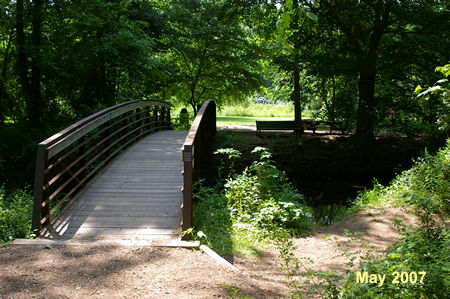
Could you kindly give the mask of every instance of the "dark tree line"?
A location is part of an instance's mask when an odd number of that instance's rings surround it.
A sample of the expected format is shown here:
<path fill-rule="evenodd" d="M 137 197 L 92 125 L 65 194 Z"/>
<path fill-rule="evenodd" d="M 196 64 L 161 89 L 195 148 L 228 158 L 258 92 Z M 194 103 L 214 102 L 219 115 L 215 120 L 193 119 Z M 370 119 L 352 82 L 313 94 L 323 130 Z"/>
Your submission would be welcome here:
<path fill-rule="evenodd" d="M 419 84 L 432 84 L 438 79 L 433 67 L 448 63 L 450 21 L 447 1 L 403 1 L 379 0 L 363 1 L 351 0 L 329 1 L 285 0 L 281 1 L 241 0 L 132 0 L 126 1 L 76 0 L 0 0 L 0 182 L 21 185 L 32 180 L 34 149 L 37 142 L 78 119 L 104 107 L 126 100 L 140 98 L 158 98 L 172 103 L 181 102 L 195 110 L 208 98 L 213 98 L 220 104 L 237 103 L 262 90 L 276 90 L 279 83 L 295 107 L 295 119 L 301 123 L 301 110 L 311 103 L 323 113 L 321 117 L 344 120 L 355 124 L 356 134 L 363 144 L 370 144 L 377 126 L 390 116 L 385 111 L 392 109 L 400 121 L 415 120 L 433 124 L 439 116 L 443 103 L 435 98 L 420 101 L 413 97 L 413 89 Z"/>

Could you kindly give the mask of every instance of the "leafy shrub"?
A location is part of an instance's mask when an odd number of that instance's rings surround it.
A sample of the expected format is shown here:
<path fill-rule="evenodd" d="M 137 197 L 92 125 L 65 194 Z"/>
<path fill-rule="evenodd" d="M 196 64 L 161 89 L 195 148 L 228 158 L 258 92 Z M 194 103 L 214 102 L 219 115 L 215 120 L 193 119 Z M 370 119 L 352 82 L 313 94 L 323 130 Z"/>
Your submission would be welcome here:
<path fill-rule="evenodd" d="M 299 234 L 310 222 L 310 211 L 303 203 L 303 197 L 288 181 L 284 173 L 278 170 L 270 159 L 271 155 L 265 148 L 258 147 L 252 152 L 259 155 L 259 159 L 241 173 L 236 175 L 233 171 L 228 170 L 229 176 L 224 185 L 219 177 L 219 182 L 214 188 L 200 187 L 194 196 L 196 200 L 194 212 L 194 227 L 193 236 L 210 246 L 221 255 L 228 256 L 238 252 L 259 255 L 257 247 L 268 243 L 268 238 L 278 234 Z M 216 150 L 218 154 L 222 155 L 229 161 L 222 163 L 222 167 L 232 167 L 232 161 L 240 156 L 239 152 L 230 148 Z"/>
<path fill-rule="evenodd" d="M 271 155 L 266 148 L 261 147 L 257 147 L 251 152 L 259 154 L 260 158 L 242 173 L 229 179 L 225 185 L 226 191 L 225 193 L 230 205 L 233 217 L 242 222 L 249 222 L 257 224 L 261 228 L 267 228 L 273 226 L 286 229 L 294 228 L 302 228 L 308 223 L 311 217 L 310 211 L 303 203 L 303 196 L 289 183 L 285 174 L 281 171 L 279 171 L 270 159 Z"/>
<path fill-rule="evenodd" d="M 31 222 L 33 203 L 32 195 L 26 190 L 17 190 L 9 194 L 8 195 L 3 187 L 0 190 L 0 242 L 5 242 L 10 241 L 16 238 L 25 238 L 30 236 Z"/>
<path fill-rule="evenodd" d="M 342 291 L 342 297 L 347 298 L 445 298 L 450 285 L 449 278 L 449 271 L 448 266 L 450 262 L 450 246 L 448 238 L 448 230 L 441 230 L 435 235 L 431 237 L 421 228 L 416 231 L 411 231 L 405 230 L 400 242 L 390 249 L 384 257 L 366 257 L 364 261 L 360 263 L 360 267 L 359 271 L 366 271 L 372 274 L 386 274 L 386 282 L 381 286 L 368 283 L 357 283 L 354 273 L 347 276 L 347 280 Z M 404 272 L 409 274 L 415 272 L 418 277 L 418 281 L 409 281 L 405 283 L 393 283 L 396 276 L 395 272 L 400 273 Z M 426 272 L 421 283 L 420 281 L 420 272 Z"/>
<path fill-rule="evenodd" d="M 173 124 L 175 129 L 178 130 L 189 130 L 191 126 L 191 118 L 188 111 L 187 110 L 183 110 L 187 112 L 179 113 L 179 115 L 178 116 L 173 118 Z"/>
<path fill-rule="evenodd" d="M 445 147 L 433 155 L 426 152 L 423 157 L 416 160 L 412 168 L 403 172 L 394 179 L 389 186 L 385 187 L 375 182 L 373 189 L 365 191 L 359 194 L 357 200 L 357 204 L 361 206 L 368 206 L 382 204 L 404 205 L 411 202 L 413 195 L 417 198 L 427 199 L 427 204 L 428 210 L 432 210 L 441 215 L 447 215 L 449 211 L 450 177 L 450 139 L 448 139 Z M 412 200 L 416 203 L 419 202 Z"/>
<path fill-rule="evenodd" d="M 444 298 L 450 286 L 449 276 L 450 252 L 450 245 L 447 226 L 449 209 L 450 179 L 450 140 L 447 140 L 447 145 L 433 156 L 426 152 L 423 158 L 417 159 L 411 169 L 400 174 L 389 186 L 385 187 L 378 184 L 372 190 L 366 191 L 359 196 L 359 204 L 363 206 L 383 203 L 409 205 L 418 216 L 421 225 L 413 230 L 400 227 L 402 235 L 401 241 L 388 250 L 386 256 L 367 256 L 361 264 L 359 271 L 366 271 L 370 273 L 386 275 L 386 280 L 395 278 L 394 272 L 403 273 L 413 273 L 426 272 L 422 282 L 393 283 L 389 281 L 381 286 L 375 284 L 357 283 L 354 274 L 348 274 L 341 292 L 343 298 Z"/>

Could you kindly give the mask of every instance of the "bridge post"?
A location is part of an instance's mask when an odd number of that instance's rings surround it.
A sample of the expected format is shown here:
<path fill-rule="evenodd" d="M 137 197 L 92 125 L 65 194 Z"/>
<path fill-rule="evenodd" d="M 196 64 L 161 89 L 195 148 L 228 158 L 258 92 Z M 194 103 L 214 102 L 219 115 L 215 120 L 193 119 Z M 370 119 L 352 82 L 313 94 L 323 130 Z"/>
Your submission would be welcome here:
<path fill-rule="evenodd" d="M 170 128 L 171 128 L 171 109 L 169 108 L 167 108 L 167 120 L 166 118 L 167 123 L 167 127 Z"/>
<path fill-rule="evenodd" d="M 158 129 L 158 107 L 156 106 L 154 106 L 153 113 L 153 120 L 152 120 L 153 122 L 152 131 L 157 131 Z"/>
<path fill-rule="evenodd" d="M 182 212 L 183 210 L 182 230 L 184 231 L 192 227 L 193 201 L 192 195 L 193 193 L 193 171 L 192 162 L 193 156 L 192 149 L 192 145 L 188 145 L 184 144 L 182 151 L 182 157 L 184 166 L 183 169 L 183 197 Z"/>
<path fill-rule="evenodd" d="M 49 211 L 49 204 L 48 201 L 43 208 L 42 203 L 47 201 L 48 197 L 48 186 L 46 186 L 48 182 L 48 175 L 47 171 L 48 165 L 48 150 L 45 145 L 39 144 L 37 150 L 37 154 L 35 174 L 34 195 L 33 211 L 32 220 L 32 233 L 39 234 L 41 227 L 41 220 L 42 215 L 48 215 Z M 45 226 L 49 221 L 48 217 L 46 222 L 42 224 Z"/>

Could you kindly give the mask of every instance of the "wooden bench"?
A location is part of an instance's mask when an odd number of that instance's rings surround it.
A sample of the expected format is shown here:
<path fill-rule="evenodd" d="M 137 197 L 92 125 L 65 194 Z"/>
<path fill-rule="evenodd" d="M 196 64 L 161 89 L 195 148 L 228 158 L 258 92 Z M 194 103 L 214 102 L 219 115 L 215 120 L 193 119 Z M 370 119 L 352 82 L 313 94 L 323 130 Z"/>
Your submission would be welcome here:
<path fill-rule="evenodd" d="M 320 128 L 323 129 L 329 129 L 329 131 L 330 135 L 333 131 L 340 131 L 343 135 L 345 131 L 345 123 L 341 121 L 329 121 L 319 120 L 303 119 L 302 121 L 304 129 L 307 130 L 312 130 L 314 135 L 316 131 L 316 130 Z"/>
<path fill-rule="evenodd" d="M 342 121 L 325 121 L 326 125 L 329 126 L 330 132 L 331 135 L 332 131 L 341 131 L 341 134 L 344 134 L 345 132 L 345 123 Z"/>
<path fill-rule="evenodd" d="M 256 121 L 257 134 L 258 133 L 262 131 L 266 131 L 270 130 L 274 131 L 289 130 L 296 130 L 298 127 L 295 121 Z"/>
<path fill-rule="evenodd" d="M 308 119 L 303 119 L 302 122 L 304 130 L 312 130 L 313 132 L 314 135 L 315 133 L 315 132 L 320 125 L 321 121 Z"/>
<path fill-rule="evenodd" d="M 344 122 L 340 121 L 329 121 L 306 119 L 302 119 L 303 130 L 312 130 L 314 135 L 317 129 L 323 127 L 327 127 L 330 131 L 330 135 L 334 131 L 340 131 L 343 135 L 345 131 L 345 126 Z M 298 127 L 295 121 L 256 121 L 257 134 L 263 131 L 267 131 L 296 130 Z"/>

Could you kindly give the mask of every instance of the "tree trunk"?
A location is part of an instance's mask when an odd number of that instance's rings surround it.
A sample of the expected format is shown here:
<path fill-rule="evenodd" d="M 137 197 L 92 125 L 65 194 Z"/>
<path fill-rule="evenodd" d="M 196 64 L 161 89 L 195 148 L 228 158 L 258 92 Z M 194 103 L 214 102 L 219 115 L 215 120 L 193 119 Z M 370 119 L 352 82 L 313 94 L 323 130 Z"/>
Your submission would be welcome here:
<path fill-rule="evenodd" d="M 377 153 L 374 132 L 374 127 L 376 118 L 375 113 L 375 86 L 376 74 L 375 59 L 374 57 L 366 56 L 360 61 L 365 61 L 363 62 L 359 71 L 359 79 L 358 83 L 359 97 L 356 120 L 357 124 L 355 135 L 353 139 L 360 162 L 366 165 L 370 165 L 375 161 L 375 157 Z"/>
<path fill-rule="evenodd" d="M 303 132 L 302 120 L 301 115 L 301 109 L 300 86 L 299 82 L 300 80 L 300 60 L 298 52 L 300 48 L 300 40 L 299 19 L 299 14 L 298 10 L 299 6 L 298 0 L 292 0 L 292 8 L 294 12 L 292 26 L 295 31 L 294 36 L 293 49 L 294 53 L 293 76 L 293 91 L 291 97 L 294 103 L 294 109 L 295 121 L 297 129 L 295 131 L 296 134 L 299 134 Z"/>
<path fill-rule="evenodd" d="M 376 76 L 375 57 L 370 57 L 361 59 L 366 63 L 363 63 L 359 72 L 359 78 L 358 85 L 359 97 L 357 113 L 357 126 L 355 134 L 355 138 L 359 139 L 370 144 L 374 141 L 375 108 L 375 84 Z"/>
<path fill-rule="evenodd" d="M 23 0 L 16 0 L 16 28 L 17 40 L 16 44 L 17 48 L 17 68 L 23 96 L 24 96 L 26 105 L 27 115 L 31 111 L 30 88 L 29 83 L 27 62 L 27 58 L 25 44 L 24 21 L 24 5 Z"/>
<path fill-rule="evenodd" d="M 291 95 L 291 97 L 294 103 L 295 124 L 296 123 L 298 128 L 302 128 L 301 108 L 300 87 L 299 81 L 300 79 L 298 63 L 295 63 L 296 66 L 293 71 L 293 91 Z M 300 129 L 299 129 L 297 133 L 300 133 L 304 130 Z"/>
<path fill-rule="evenodd" d="M 0 125 L 4 123 L 3 122 L 5 115 L 5 109 L 7 93 L 6 91 L 7 71 L 9 60 L 10 55 L 10 50 L 12 42 L 14 30 L 12 26 L 9 36 L 7 46 L 5 50 L 4 58 L 3 60 L 3 64 L 1 68 L 0 83 L 0 120 L 1 124 Z"/>
<path fill-rule="evenodd" d="M 32 53 L 31 74 L 31 95 L 30 99 L 31 101 L 30 105 L 31 111 L 28 112 L 29 122 L 32 127 L 39 127 L 41 123 L 42 112 L 44 111 L 44 107 L 42 99 L 41 86 L 42 70 L 41 47 L 41 34 L 42 12 L 42 0 L 34 0 L 33 3 L 32 26 Z"/>

